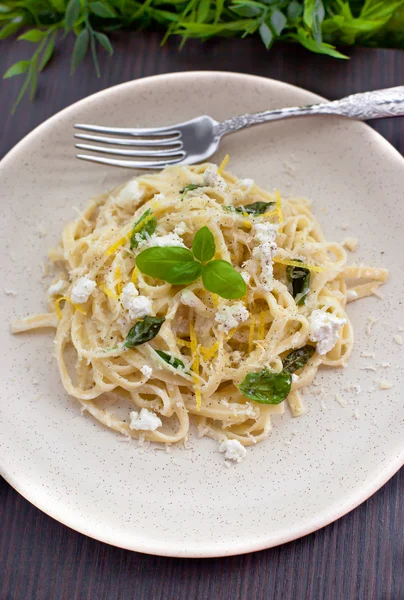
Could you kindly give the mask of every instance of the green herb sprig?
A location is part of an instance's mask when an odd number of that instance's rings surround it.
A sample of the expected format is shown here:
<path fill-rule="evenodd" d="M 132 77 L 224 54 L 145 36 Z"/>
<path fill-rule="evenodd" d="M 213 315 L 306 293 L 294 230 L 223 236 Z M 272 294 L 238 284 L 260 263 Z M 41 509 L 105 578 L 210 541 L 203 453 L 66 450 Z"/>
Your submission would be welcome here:
<path fill-rule="evenodd" d="M 192 251 L 186 248 L 174 246 L 166 247 L 152 247 L 140 252 L 136 258 L 136 264 L 141 272 L 151 277 L 163 280 L 174 285 L 189 285 L 201 276 L 205 288 L 209 291 L 227 299 L 235 299 L 243 297 L 246 292 L 246 284 L 242 277 L 229 262 L 222 260 L 212 260 L 215 254 L 216 248 L 213 234 L 205 225 L 196 234 L 193 241 Z"/>
<path fill-rule="evenodd" d="M 404 0 L 228 0 L 1 0 L 0 5 L 0 40 L 17 34 L 24 28 L 30 28 L 19 38 L 37 45 L 32 57 L 11 66 L 5 74 L 5 78 L 26 75 L 13 110 L 29 88 L 31 98 L 35 93 L 38 76 L 52 57 L 56 43 L 61 44 L 68 34 L 77 36 L 70 65 L 73 73 L 89 50 L 92 55 L 97 76 L 100 71 L 98 60 L 97 45 L 112 54 L 113 50 L 108 33 L 125 29 L 137 30 L 147 28 L 165 30 L 163 44 L 171 34 L 182 36 L 181 48 L 189 37 L 204 40 L 217 36 L 238 36 L 259 35 L 267 50 L 278 40 L 297 42 L 310 51 L 338 58 L 347 58 L 336 49 L 337 45 L 351 46 L 355 45 L 404 48 Z"/>
<path fill-rule="evenodd" d="M 292 383 L 292 379 L 291 375 L 298 370 L 303 368 L 313 355 L 315 351 L 315 347 L 307 345 L 289 353 L 283 360 L 283 370 L 278 373 L 272 373 L 268 369 L 264 369 L 256 373 L 249 373 L 238 387 L 243 394 L 250 399 L 263 404 L 278 404 L 285 400 L 290 392 Z"/>

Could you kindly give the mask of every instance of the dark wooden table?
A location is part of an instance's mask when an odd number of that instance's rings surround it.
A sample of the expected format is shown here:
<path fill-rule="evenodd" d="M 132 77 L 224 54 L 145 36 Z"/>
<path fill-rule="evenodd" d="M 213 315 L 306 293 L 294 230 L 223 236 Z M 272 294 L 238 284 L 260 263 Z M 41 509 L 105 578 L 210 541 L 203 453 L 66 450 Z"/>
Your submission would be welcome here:
<path fill-rule="evenodd" d="M 0 600 L 113 600 L 122 599 L 151 600 L 278 600 L 404 600 L 404 468 L 377 493 L 357 509 L 333 524 L 302 539 L 274 549 L 237 557 L 203 560 L 162 558 L 134 553 L 109 546 L 72 531 L 45 515 L 16 493 L 4 480 L 0 480 Z M 69 49 L 64 49 L 45 73 L 36 103 L 32 105 L 25 99 L 14 118 L 8 115 L 20 83 L 15 80 L 1 84 L 1 118 L 0 157 L 37 125 L 64 107 L 92 93 L 115 84 L 148 75 L 177 71 L 209 69 L 244 72 L 278 79 L 298 85 L 333 99 L 354 92 L 404 84 L 404 52 L 360 49 L 351 52 L 352 59 L 348 62 L 313 55 L 295 46 L 280 46 L 267 53 L 258 41 L 253 39 L 217 41 L 206 43 L 190 42 L 180 54 L 174 40 L 161 49 L 159 34 L 143 34 L 126 34 L 114 40 L 115 56 L 104 60 L 103 76 L 97 81 L 89 58 L 72 79 L 69 75 Z M 404 118 L 377 122 L 374 126 L 400 151 L 404 154 Z M 0 44 L 0 73 L 17 60 L 25 59 L 30 49 L 27 44 L 8 41 Z"/>

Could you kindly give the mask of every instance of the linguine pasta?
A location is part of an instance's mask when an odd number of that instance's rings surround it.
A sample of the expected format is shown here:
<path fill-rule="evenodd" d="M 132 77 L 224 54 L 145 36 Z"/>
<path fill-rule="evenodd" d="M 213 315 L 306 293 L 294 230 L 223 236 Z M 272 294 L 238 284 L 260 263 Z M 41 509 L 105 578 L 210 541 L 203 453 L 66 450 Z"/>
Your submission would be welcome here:
<path fill-rule="evenodd" d="M 286 402 L 295 417 L 304 412 L 300 390 L 312 382 L 321 363 L 336 368 L 346 364 L 353 346 L 353 330 L 346 313 L 346 302 L 372 294 L 388 278 L 385 269 L 346 265 L 346 252 L 341 244 L 326 240 L 307 200 L 299 198 L 281 199 L 278 193 L 270 194 L 250 180 L 240 180 L 210 164 L 168 168 L 157 174 L 140 176 L 124 186 L 91 200 L 81 215 L 65 227 L 60 245 L 48 254 L 59 272 L 49 291 L 49 313 L 22 319 L 13 324 L 14 333 L 45 326 L 55 328 L 55 351 L 64 389 L 102 424 L 124 435 L 170 444 L 187 440 L 191 419 L 201 434 L 221 441 L 236 440 L 245 447 L 262 440 L 270 433 L 272 415 L 283 413 Z M 137 256 L 147 248 L 191 247 L 196 234 L 205 225 L 213 235 L 215 247 L 214 260 L 228 261 L 243 278 L 247 289 L 241 298 L 227 299 L 207 289 L 201 276 L 187 285 L 175 285 L 143 273 L 136 265 Z M 271 375 L 282 373 L 294 350 L 309 347 L 303 363 L 284 377 L 290 388 L 284 402 L 253 400 L 241 382 L 263 370 Z M 124 344 L 132 327 L 147 315 L 164 320 L 156 336 L 131 348 Z M 157 222 L 154 231 L 146 225 Z"/>

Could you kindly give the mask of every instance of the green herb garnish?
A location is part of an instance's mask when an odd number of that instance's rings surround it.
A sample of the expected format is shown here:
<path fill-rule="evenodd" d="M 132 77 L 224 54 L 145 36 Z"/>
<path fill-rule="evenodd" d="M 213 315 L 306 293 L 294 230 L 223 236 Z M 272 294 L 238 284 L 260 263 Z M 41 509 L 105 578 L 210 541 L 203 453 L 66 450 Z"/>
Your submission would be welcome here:
<path fill-rule="evenodd" d="M 310 279 L 311 275 L 309 269 L 302 267 L 292 266 L 288 266 L 286 270 L 286 277 L 289 284 L 289 290 L 295 300 L 297 305 L 301 305 L 305 304 L 306 298 L 310 288 Z M 298 259 L 293 259 L 297 262 L 303 262 Z"/>
<path fill-rule="evenodd" d="M 176 369 L 185 369 L 185 365 L 182 360 L 179 359 L 163 351 L 159 350 L 155 350 L 158 355 L 167 363 L 171 366 Z"/>
<path fill-rule="evenodd" d="M 227 210 L 243 214 L 244 213 L 254 216 L 258 216 L 263 214 L 271 209 L 275 204 L 274 202 L 265 203 L 267 202 L 258 201 L 247 205 L 234 207 L 232 206 L 225 206 L 224 208 Z"/>
<path fill-rule="evenodd" d="M 315 351 L 315 347 L 310 345 L 305 345 L 303 347 L 293 351 L 288 354 L 283 360 L 283 371 L 286 371 L 291 374 L 300 369 L 304 367 L 313 355 Z"/>
<path fill-rule="evenodd" d="M 138 247 L 140 239 L 146 239 L 153 234 L 157 226 L 157 220 L 150 209 L 147 209 L 135 223 L 133 229 L 137 230 L 132 233 L 130 240 L 130 245 L 131 249 L 135 249 Z M 144 221 L 145 221 L 144 225 L 140 227 L 137 227 Z M 147 219 L 152 215 L 152 218 Z"/>
<path fill-rule="evenodd" d="M 168 247 L 153 247 L 140 252 L 136 259 L 136 264 L 140 271 L 148 276 L 166 281 L 174 285 L 187 285 L 198 279 L 202 274 L 202 280 L 206 289 L 226 299 L 234 299 L 243 297 L 246 292 L 246 284 L 242 277 L 229 262 L 222 260 L 212 260 L 216 249 L 213 234 L 206 225 L 196 233 L 191 251 L 186 248 L 174 246 Z"/>
<path fill-rule="evenodd" d="M 268 369 L 264 369 L 257 373 L 249 373 L 238 387 L 243 394 L 250 399 L 263 404 L 279 404 L 287 397 L 290 391 L 292 382 L 290 373 L 284 370 L 279 373 L 271 373 Z"/>
<path fill-rule="evenodd" d="M 250 35 L 258 35 L 268 50 L 277 40 L 295 41 L 313 52 L 339 58 L 348 58 L 336 50 L 335 45 L 404 48 L 404 4 L 399 0 L 339 0 L 326 2 L 322 0 L 191 0 L 148 0 L 143 2 L 132 0 L 2 0 L 0 7 L 0 40 L 17 34 L 24 28 L 29 28 L 19 39 L 28 41 L 34 45 L 34 51 L 30 58 L 16 63 L 10 67 L 4 77 L 8 78 L 23 75 L 24 82 L 16 101 L 14 109 L 27 91 L 34 97 L 38 77 L 53 55 L 56 40 L 59 48 L 70 47 L 70 41 L 65 37 L 76 37 L 71 60 L 72 72 L 76 69 L 87 53 L 91 52 L 97 76 L 100 72 L 97 51 L 100 47 L 112 56 L 113 50 L 108 33 L 128 29 L 138 30 L 146 26 L 153 30 L 157 27 L 167 29 L 163 42 L 171 35 L 182 36 L 182 46 L 188 38 L 197 38 L 203 40 L 217 36 L 229 36 L 244 37 Z"/>
<path fill-rule="evenodd" d="M 212 233 L 207 226 L 205 226 L 199 229 L 194 238 L 192 246 L 192 252 L 196 259 L 202 262 L 206 262 L 211 260 L 214 256 L 215 252 L 215 244 L 214 237 Z"/>
<path fill-rule="evenodd" d="M 204 187 L 204 185 L 200 184 L 188 184 L 180 191 L 181 199 L 181 201 L 183 201 L 185 197 L 186 194 L 190 191 L 194 190 L 198 188 Z"/>
<path fill-rule="evenodd" d="M 158 334 L 161 327 L 165 320 L 166 319 L 163 317 L 146 316 L 137 322 L 130 330 L 124 342 L 124 346 L 128 348 L 133 348 L 151 340 Z"/>

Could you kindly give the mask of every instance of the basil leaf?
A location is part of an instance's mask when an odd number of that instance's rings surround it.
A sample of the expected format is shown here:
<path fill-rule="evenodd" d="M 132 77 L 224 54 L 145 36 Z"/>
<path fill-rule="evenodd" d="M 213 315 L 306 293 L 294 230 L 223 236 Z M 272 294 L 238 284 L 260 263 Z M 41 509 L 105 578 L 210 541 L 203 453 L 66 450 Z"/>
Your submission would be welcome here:
<path fill-rule="evenodd" d="M 199 229 L 194 238 L 192 247 L 192 251 L 194 255 L 199 261 L 204 262 L 211 260 L 214 256 L 216 248 L 215 245 L 214 237 L 212 233 L 207 226 L 205 226 Z"/>
<path fill-rule="evenodd" d="M 260 403 L 267 404 L 280 404 L 288 395 L 291 388 L 291 373 L 284 371 L 277 373 L 272 373 L 266 369 L 256 373 L 249 373 L 245 378 L 238 388 L 246 397 Z"/>
<path fill-rule="evenodd" d="M 192 254 L 190 250 L 182 247 L 173 246 L 171 247 L 153 247 L 140 252 L 136 258 L 136 264 L 140 271 L 145 274 L 158 279 L 166 280 L 166 276 L 170 269 L 178 264 L 195 262 Z"/>
<path fill-rule="evenodd" d="M 176 369 L 185 369 L 185 365 L 182 360 L 179 359 L 163 351 L 159 350 L 155 350 L 158 355 L 167 363 Z"/>
<path fill-rule="evenodd" d="M 132 234 L 130 241 L 130 245 L 131 249 L 136 249 L 139 244 L 138 235 L 141 239 L 145 239 L 153 234 L 157 226 L 157 220 L 154 215 L 153 218 L 147 221 L 141 228 L 137 228 L 138 225 L 148 217 L 152 215 L 152 211 L 148 208 L 134 224 L 134 229 L 137 229 Z"/>
<path fill-rule="evenodd" d="M 180 191 L 181 199 L 181 201 L 183 201 L 185 196 L 187 193 L 188 192 L 194 190 L 198 188 L 204 187 L 204 185 L 200 184 L 188 184 Z"/>
<path fill-rule="evenodd" d="M 213 260 L 206 265 L 203 270 L 202 276 L 204 287 L 209 291 L 215 293 L 224 298 L 229 299 L 235 299 L 243 297 L 246 292 L 246 283 L 240 275 L 229 262 L 222 260 Z"/>
<path fill-rule="evenodd" d="M 305 366 L 309 360 L 313 355 L 315 351 L 315 347 L 308 345 L 303 346 L 303 347 L 293 351 L 288 354 L 283 360 L 283 370 L 291 374 Z"/>
<path fill-rule="evenodd" d="M 191 262 L 181 263 L 175 265 L 169 269 L 164 278 L 166 282 L 176 285 L 187 285 L 191 283 L 200 277 L 202 272 L 202 265 L 196 261 Z"/>
<path fill-rule="evenodd" d="M 228 210 L 232 210 L 238 213 L 246 213 L 251 215 L 256 216 L 263 214 L 272 208 L 275 203 L 273 202 L 268 203 L 259 201 L 254 203 L 242 206 L 233 207 L 231 206 L 224 206 Z"/>
<path fill-rule="evenodd" d="M 286 274 L 287 280 L 290 284 L 289 289 L 290 292 L 295 299 L 297 305 L 301 305 L 305 304 L 306 297 L 309 291 L 310 287 L 310 279 L 311 275 L 309 269 L 302 267 L 292 266 L 288 266 L 286 270 Z M 303 262 L 298 259 L 295 260 L 298 262 Z"/>
<path fill-rule="evenodd" d="M 124 342 L 124 346 L 128 348 L 132 348 L 142 344 L 151 340 L 158 334 L 161 327 L 165 320 L 165 318 L 163 317 L 146 316 L 137 322 L 130 330 Z"/>

